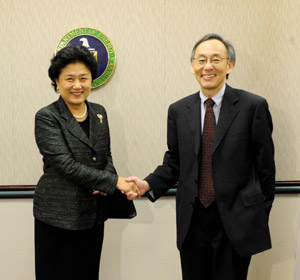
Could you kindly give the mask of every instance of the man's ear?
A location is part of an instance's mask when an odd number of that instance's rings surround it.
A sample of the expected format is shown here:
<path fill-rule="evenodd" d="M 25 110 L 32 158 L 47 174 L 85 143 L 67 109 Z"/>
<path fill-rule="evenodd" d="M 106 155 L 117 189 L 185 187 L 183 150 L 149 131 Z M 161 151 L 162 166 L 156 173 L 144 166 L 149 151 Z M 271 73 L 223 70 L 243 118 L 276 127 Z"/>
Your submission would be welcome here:
<path fill-rule="evenodd" d="M 232 71 L 234 67 L 234 62 L 231 60 L 230 60 L 227 65 L 227 74 L 231 74 Z"/>
<path fill-rule="evenodd" d="M 190 67 L 192 74 L 195 74 L 194 68 L 193 61 L 190 62 Z"/>

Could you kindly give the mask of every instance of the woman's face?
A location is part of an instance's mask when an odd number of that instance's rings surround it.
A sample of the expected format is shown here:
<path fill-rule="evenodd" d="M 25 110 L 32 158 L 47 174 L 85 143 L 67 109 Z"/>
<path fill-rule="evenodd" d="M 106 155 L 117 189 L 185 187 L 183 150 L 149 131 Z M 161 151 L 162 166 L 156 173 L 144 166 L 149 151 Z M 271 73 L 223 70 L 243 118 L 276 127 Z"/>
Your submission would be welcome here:
<path fill-rule="evenodd" d="M 83 105 L 84 102 L 90 94 L 92 81 L 92 76 L 90 71 L 88 67 L 84 63 L 80 62 L 75 62 L 77 63 L 72 63 L 67 65 L 62 69 L 60 74 L 56 82 L 58 91 L 59 90 L 62 97 L 69 108 L 77 108 Z"/>

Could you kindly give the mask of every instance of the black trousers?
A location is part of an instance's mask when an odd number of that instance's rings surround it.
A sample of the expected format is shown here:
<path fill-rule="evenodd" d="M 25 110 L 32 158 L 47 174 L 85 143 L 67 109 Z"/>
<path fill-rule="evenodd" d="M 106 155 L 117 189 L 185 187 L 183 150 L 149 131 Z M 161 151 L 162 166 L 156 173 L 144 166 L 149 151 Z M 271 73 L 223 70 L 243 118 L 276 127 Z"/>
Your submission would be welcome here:
<path fill-rule="evenodd" d="M 104 224 L 96 225 L 91 229 L 87 230 L 67 230 L 51 226 L 35 219 L 35 266 L 36 280 L 99 280 L 99 270 L 101 253 L 103 240 Z"/>
<path fill-rule="evenodd" d="M 223 228 L 219 215 L 217 207 L 215 202 L 206 209 L 202 205 L 197 198 L 190 227 L 186 239 L 180 252 L 183 280 L 246 280 L 251 257 L 243 257 L 239 256 L 231 244 Z"/>

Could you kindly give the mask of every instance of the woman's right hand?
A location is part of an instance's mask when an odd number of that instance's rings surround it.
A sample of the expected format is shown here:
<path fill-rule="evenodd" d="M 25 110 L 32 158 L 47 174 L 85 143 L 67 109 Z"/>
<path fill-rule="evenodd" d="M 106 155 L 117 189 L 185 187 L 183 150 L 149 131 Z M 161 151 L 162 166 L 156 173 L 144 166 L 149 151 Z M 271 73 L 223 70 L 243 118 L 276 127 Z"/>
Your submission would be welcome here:
<path fill-rule="evenodd" d="M 116 187 L 118 189 L 124 194 L 126 194 L 128 200 L 132 200 L 138 197 L 140 197 L 140 191 L 138 187 L 132 182 L 127 182 L 126 179 L 127 178 L 121 177 L 119 175 Z"/>

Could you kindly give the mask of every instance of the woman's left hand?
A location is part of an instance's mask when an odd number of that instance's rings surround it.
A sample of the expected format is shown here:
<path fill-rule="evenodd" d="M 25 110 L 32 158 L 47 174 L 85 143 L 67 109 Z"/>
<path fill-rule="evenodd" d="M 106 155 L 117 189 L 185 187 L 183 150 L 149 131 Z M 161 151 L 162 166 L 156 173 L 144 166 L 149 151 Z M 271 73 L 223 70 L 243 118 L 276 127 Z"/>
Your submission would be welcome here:
<path fill-rule="evenodd" d="M 93 190 L 93 195 L 98 195 L 99 194 L 103 196 L 107 196 L 107 193 L 96 190 Z"/>

